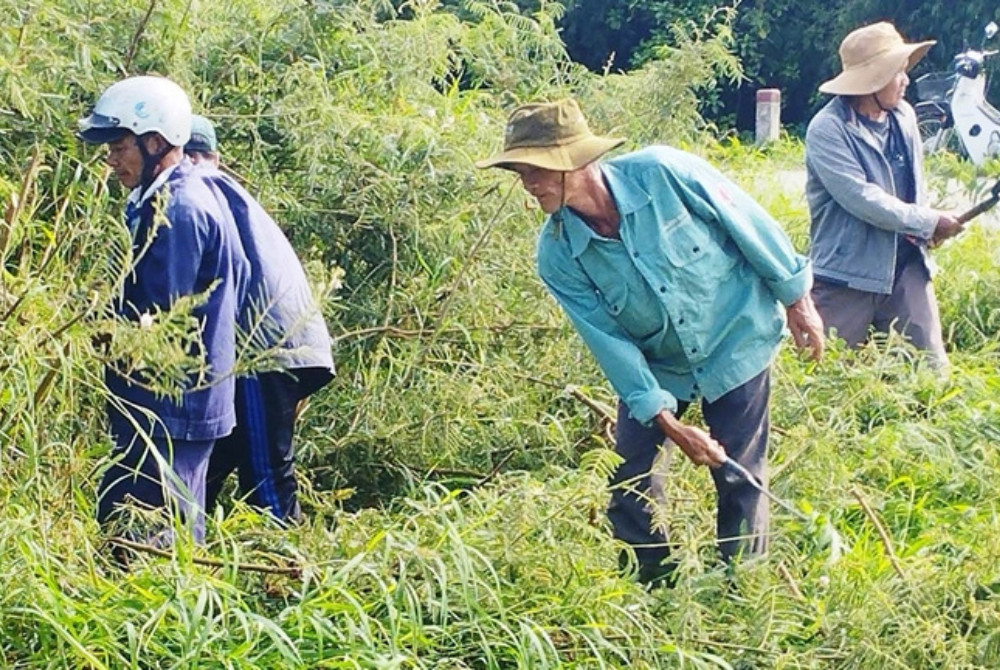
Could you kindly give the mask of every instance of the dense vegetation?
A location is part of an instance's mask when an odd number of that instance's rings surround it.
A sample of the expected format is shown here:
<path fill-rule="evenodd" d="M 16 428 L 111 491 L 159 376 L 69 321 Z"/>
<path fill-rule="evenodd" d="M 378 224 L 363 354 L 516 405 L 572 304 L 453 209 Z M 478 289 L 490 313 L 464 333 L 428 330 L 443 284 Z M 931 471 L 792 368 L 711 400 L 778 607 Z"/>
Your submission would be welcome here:
<path fill-rule="evenodd" d="M 792 129 L 802 128 L 825 98 L 816 91 L 820 83 L 839 72 L 838 42 L 857 26 L 879 20 L 891 20 L 909 40 L 938 39 L 938 43 L 914 73 L 945 69 L 953 56 L 967 45 L 979 46 L 985 24 L 1000 17 L 1000 7 L 991 0 L 965 0 L 956 3 L 937 0 L 843 0 L 839 2 L 803 2 L 799 0 L 642 0 L 566 0 L 567 11 L 559 23 L 571 57 L 598 72 L 609 64 L 614 69 L 628 69 L 644 62 L 660 43 L 672 43 L 674 24 L 704 25 L 717 6 L 735 7 L 739 10 L 732 26 L 735 50 L 743 65 L 746 78 L 738 82 L 720 81 L 719 88 L 704 95 L 702 108 L 707 117 L 725 127 L 735 125 L 744 130 L 753 130 L 755 91 L 761 87 L 776 87 L 783 91 L 783 116 Z M 535 0 L 518 0 L 523 7 L 535 7 Z M 1000 88 L 994 86 L 991 98 L 1000 97 Z"/>
<path fill-rule="evenodd" d="M 595 75 L 570 61 L 556 31 L 557 5 L 525 16 L 508 3 L 468 0 L 457 15 L 428 0 L 409 3 L 399 15 L 389 2 L 298 0 L 0 0 L 0 203 L 0 667 L 605 668 L 992 668 L 1000 663 L 1000 517 L 996 504 L 1000 247 L 988 229 L 977 227 L 939 251 L 939 290 L 955 369 L 946 381 L 921 370 L 901 342 L 882 342 L 855 355 L 835 347 L 819 366 L 784 351 L 775 372 L 773 487 L 811 520 L 775 510 L 773 553 L 728 573 L 715 562 L 709 475 L 674 458 L 668 484 L 670 526 L 683 573 L 677 589 L 648 593 L 617 571 L 617 551 L 603 517 L 607 475 L 616 463 L 606 436 L 613 397 L 577 339 L 533 275 L 533 245 L 539 220 L 509 176 L 474 171 L 472 161 L 497 149 L 506 112 L 517 102 L 574 94 L 598 131 L 629 137 L 631 146 L 669 140 L 721 164 L 779 218 L 804 250 L 808 223 L 795 175 L 803 156 L 794 141 L 761 151 L 703 136 L 696 92 L 738 73 L 727 20 L 706 31 L 677 30 L 643 67 L 626 74 Z M 127 574 L 111 567 L 94 519 L 95 487 L 111 448 L 103 426 L 102 361 L 109 355 L 162 369 L 165 390 L 193 364 L 181 354 L 189 323 L 182 310 L 150 330 L 107 321 L 103 308 L 128 265 L 121 194 L 96 154 L 73 139 L 74 124 L 103 87 L 128 72 L 168 74 L 189 89 L 198 109 L 218 122 L 225 161 L 280 220 L 308 265 L 337 341 L 338 380 L 315 398 L 303 417 L 299 446 L 308 521 L 285 531 L 237 504 L 211 519 L 207 547 L 179 546 L 165 557 L 144 554 Z M 93 348 L 94 332 L 116 330 L 111 352 Z M 971 179 L 968 167 L 939 162 L 941 172 Z"/>

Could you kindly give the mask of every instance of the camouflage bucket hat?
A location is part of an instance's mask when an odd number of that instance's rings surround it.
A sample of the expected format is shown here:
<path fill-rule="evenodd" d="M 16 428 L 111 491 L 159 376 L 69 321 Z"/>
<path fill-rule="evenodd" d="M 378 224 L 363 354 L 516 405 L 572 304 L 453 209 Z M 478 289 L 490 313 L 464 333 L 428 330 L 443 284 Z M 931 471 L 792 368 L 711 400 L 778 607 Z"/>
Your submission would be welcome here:
<path fill-rule="evenodd" d="M 625 142 L 625 139 L 600 137 L 592 133 L 576 101 L 570 98 L 555 102 L 526 104 L 514 110 L 506 124 L 503 152 L 493 157 L 476 162 L 476 167 L 480 169 L 494 167 L 509 169 L 515 164 L 524 164 L 555 171 L 566 172 L 578 169 L 592 162 L 604 154 Z"/>

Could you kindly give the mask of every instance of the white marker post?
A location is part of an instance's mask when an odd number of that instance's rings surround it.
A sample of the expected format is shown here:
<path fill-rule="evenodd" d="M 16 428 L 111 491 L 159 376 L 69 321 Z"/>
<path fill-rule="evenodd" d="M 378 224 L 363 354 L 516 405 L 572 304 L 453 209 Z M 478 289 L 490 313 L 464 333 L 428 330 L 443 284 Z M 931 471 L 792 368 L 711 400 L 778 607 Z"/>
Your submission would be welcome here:
<path fill-rule="evenodd" d="M 759 89 L 756 94 L 756 144 L 760 145 L 779 139 L 780 127 L 780 89 Z"/>

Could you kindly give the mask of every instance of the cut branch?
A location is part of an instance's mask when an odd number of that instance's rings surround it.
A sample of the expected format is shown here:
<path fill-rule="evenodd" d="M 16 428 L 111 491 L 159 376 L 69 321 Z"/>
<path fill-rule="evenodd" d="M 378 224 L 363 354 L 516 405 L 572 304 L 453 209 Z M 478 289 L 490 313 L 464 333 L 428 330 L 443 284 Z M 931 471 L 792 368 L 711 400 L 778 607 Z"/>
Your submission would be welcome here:
<path fill-rule="evenodd" d="M 793 577 L 783 561 L 779 561 L 777 565 L 777 570 L 788 585 L 791 592 L 797 599 L 803 602 L 809 602 L 802 593 Z"/>
<path fill-rule="evenodd" d="M 302 569 L 300 566 L 275 566 L 256 564 L 229 563 L 215 559 L 196 557 L 190 558 L 195 564 L 217 568 L 233 567 L 239 571 L 290 576 L 294 578 L 300 578 Z M 173 558 L 174 554 L 168 551 L 142 543 L 115 536 L 108 539 L 110 543 L 132 550 L 146 553 L 163 558 Z"/>

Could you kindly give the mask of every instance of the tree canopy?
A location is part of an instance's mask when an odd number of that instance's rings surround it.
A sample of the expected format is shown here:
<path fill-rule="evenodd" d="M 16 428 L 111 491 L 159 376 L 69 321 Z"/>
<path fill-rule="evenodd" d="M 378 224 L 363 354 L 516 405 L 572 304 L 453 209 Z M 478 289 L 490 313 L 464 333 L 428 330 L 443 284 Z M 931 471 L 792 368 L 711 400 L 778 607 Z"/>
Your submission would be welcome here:
<path fill-rule="evenodd" d="M 816 91 L 820 83 L 839 72 L 838 46 L 843 37 L 856 27 L 879 20 L 892 21 L 907 40 L 937 39 L 938 43 L 914 74 L 946 67 L 953 55 L 967 44 L 978 45 L 984 24 L 1000 16 L 1000 3 L 975 0 L 955 3 L 936 0 L 846 0 L 842 2 L 803 2 L 799 0 L 749 0 L 721 3 L 715 0 L 566 0 L 566 11 L 559 23 L 570 57 L 593 70 L 614 69 L 628 70 L 646 61 L 656 45 L 673 43 L 672 25 L 701 26 L 708 22 L 721 20 L 715 8 L 722 6 L 735 7 L 736 15 L 732 25 L 734 49 L 741 61 L 744 79 L 734 82 L 720 81 L 716 89 L 702 91 L 702 110 L 706 117 L 722 125 L 752 128 L 754 113 L 754 94 L 757 88 L 774 87 L 783 90 L 783 118 L 789 124 L 802 126 L 820 106 L 823 97 Z"/>

